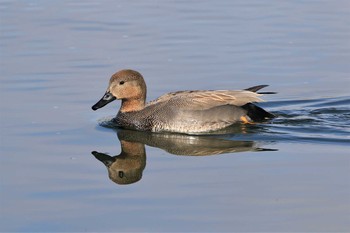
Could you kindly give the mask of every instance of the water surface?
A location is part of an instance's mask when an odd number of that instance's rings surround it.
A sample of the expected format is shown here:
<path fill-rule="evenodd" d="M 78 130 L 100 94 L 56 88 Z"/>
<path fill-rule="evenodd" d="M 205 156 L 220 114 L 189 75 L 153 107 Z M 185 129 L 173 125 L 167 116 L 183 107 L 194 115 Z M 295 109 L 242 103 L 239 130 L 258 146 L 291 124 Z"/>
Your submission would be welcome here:
<path fill-rule="evenodd" d="M 163 232 L 282 231 L 350 231 L 350 97 L 349 93 L 350 81 L 350 5 L 348 1 L 215 1 L 12 1 L 1 0 L 0 5 L 1 150 L 0 165 L 0 230 L 21 232 L 88 231 L 159 231 Z M 278 116 L 272 122 L 254 125 L 237 125 L 224 134 L 199 136 L 149 134 L 112 129 L 99 124 L 116 113 L 120 103 L 115 102 L 94 113 L 90 108 L 104 93 L 110 75 L 123 67 L 140 71 L 147 81 L 149 101 L 169 91 L 199 89 L 241 89 L 260 84 L 270 84 L 266 91 L 278 91 L 276 95 L 265 96 L 266 102 L 260 105 Z"/>

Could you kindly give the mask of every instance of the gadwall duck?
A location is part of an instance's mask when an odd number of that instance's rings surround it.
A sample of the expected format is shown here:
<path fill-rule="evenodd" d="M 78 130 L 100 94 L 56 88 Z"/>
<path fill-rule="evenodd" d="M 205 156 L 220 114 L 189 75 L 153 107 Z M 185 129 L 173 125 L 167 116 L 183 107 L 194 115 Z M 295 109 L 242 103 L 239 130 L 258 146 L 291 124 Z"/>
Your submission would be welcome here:
<path fill-rule="evenodd" d="M 112 75 L 110 79 L 108 88 L 104 95 L 91 109 L 96 110 L 117 99 L 122 100 L 121 106 L 117 115 L 113 120 L 119 127 L 128 129 L 157 132 L 173 132 L 191 134 L 197 134 L 220 130 L 238 122 L 249 123 L 265 121 L 275 116 L 252 103 L 264 101 L 258 97 L 262 94 L 271 94 L 271 92 L 256 93 L 262 88 L 268 85 L 262 85 L 253 87 L 242 90 L 212 90 L 180 91 L 166 94 L 150 102 L 146 103 L 146 85 L 142 76 L 139 72 L 132 70 L 122 70 Z"/>

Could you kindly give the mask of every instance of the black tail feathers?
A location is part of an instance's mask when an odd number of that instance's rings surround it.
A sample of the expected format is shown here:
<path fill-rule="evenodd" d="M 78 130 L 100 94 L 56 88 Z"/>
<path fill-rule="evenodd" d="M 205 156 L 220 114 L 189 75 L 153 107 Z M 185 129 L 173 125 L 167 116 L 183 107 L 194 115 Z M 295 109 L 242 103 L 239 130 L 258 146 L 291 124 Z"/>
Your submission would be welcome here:
<path fill-rule="evenodd" d="M 260 122 L 265 121 L 271 119 L 275 117 L 276 116 L 255 105 L 251 103 L 248 103 L 244 105 L 241 107 L 247 111 L 247 113 L 248 117 L 252 120 L 256 122 Z"/>
<path fill-rule="evenodd" d="M 257 85 L 259 86 L 254 86 L 246 89 L 244 90 L 250 91 L 252 92 L 257 92 L 258 94 L 275 94 L 278 92 L 258 92 L 256 91 L 258 91 L 263 88 L 267 87 L 269 85 Z"/>

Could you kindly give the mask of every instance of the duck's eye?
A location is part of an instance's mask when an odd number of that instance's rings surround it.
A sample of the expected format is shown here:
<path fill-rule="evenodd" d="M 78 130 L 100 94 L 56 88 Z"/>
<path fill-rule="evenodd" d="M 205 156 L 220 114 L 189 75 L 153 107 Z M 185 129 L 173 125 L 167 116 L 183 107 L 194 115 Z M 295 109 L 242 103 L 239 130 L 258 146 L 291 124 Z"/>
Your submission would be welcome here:
<path fill-rule="evenodd" d="M 120 81 L 119 84 L 122 85 L 126 82 L 123 81 Z"/>

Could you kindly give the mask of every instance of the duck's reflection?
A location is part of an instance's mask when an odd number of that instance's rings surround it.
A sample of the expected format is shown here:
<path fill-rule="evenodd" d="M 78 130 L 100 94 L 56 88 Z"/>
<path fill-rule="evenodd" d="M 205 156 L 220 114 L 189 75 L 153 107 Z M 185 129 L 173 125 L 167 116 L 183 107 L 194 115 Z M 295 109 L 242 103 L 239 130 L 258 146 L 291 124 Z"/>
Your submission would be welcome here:
<path fill-rule="evenodd" d="M 248 151 L 260 151 L 275 150 L 273 149 L 267 149 L 258 147 L 254 141 L 236 141 L 219 138 L 211 136 L 193 136 L 178 134 L 160 134 L 127 130 L 118 130 L 117 133 L 121 146 L 121 153 L 115 156 L 111 156 L 107 154 L 94 151 L 92 153 L 95 157 L 95 158 L 104 163 L 108 170 L 109 178 L 117 184 L 131 184 L 140 180 L 144 169 L 146 165 L 146 156 L 145 145 L 162 149 L 172 154 L 178 155 L 201 156 Z"/>

